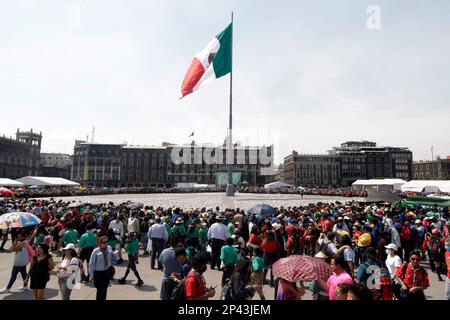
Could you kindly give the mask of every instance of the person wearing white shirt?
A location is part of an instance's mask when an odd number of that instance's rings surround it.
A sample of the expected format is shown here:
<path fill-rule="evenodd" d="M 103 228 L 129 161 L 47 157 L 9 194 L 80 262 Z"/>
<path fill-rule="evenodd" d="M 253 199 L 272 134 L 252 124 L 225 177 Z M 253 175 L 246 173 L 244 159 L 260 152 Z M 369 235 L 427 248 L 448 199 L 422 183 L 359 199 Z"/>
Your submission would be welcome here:
<path fill-rule="evenodd" d="M 220 270 L 220 263 L 221 265 L 220 257 L 221 249 L 225 244 L 225 242 L 228 236 L 228 231 L 227 227 L 223 222 L 226 218 L 222 215 L 218 215 L 216 218 L 217 222 L 212 224 L 208 231 L 208 238 L 211 244 L 211 248 L 212 252 L 211 251 L 212 258 L 211 265 L 211 269 L 214 269 L 216 265 Z"/>
<path fill-rule="evenodd" d="M 122 221 L 120 220 L 118 215 L 117 214 L 115 220 L 111 221 L 109 227 L 109 229 L 116 229 L 118 230 L 120 235 L 120 239 L 122 239 L 124 235 L 124 229 Z"/>
<path fill-rule="evenodd" d="M 60 265 L 57 269 L 58 280 L 58 284 L 60 288 L 62 300 L 70 300 L 70 296 L 73 288 L 80 283 L 81 278 L 80 273 L 80 262 L 77 256 L 75 244 L 70 243 L 63 248 L 65 255 Z"/>
<path fill-rule="evenodd" d="M 164 245 L 168 238 L 169 237 L 167 229 L 164 224 L 161 223 L 161 217 L 157 216 L 155 219 L 155 223 L 149 229 L 148 233 L 147 233 L 149 241 L 151 241 L 151 269 L 155 269 L 155 261 L 158 256 L 158 269 L 162 269 L 162 266 L 159 261 L 159 257 L 164 248 Z"/>
<path fill-rule="evenodd" d="M 402 262 L 401 258 L 397 255 L 397 251 L 398 249 L 396 245 L 392 243 L 386 246 L 385 245 L 387 257 L 385 264 L 386 263 L 387 270 L 388 269 L 392 279 L 394 279 L 397 268 L 401 267 L 402 263 Z"/>

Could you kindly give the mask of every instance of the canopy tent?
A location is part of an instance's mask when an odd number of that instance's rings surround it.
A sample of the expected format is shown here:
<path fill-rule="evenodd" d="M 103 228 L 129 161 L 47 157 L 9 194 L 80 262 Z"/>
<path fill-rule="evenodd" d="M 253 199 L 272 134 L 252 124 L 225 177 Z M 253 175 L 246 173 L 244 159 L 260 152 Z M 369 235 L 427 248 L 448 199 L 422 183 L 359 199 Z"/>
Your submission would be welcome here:
<path fill-rule="evenodd" d="M 278 181 L 276 182 L 274 182 L 266 184 L 264 186 L 265 189 L 276 189 L 287 188 L 291 188 L 292 186 L 286 183 L 285 183 Z"/>
<path fill-rule="evenodd" d="M 401 187 L 402 192 L 415 192 L 436 193 L 450 193 L 450 180 L 412 180 Z"/>
<path fill-rule="evenodd" d="M 401 190 L 401 186 L 407 183 L 407 182 L 401 179 L 392 179 L 386 178 L 388 179 L 377 179 L 363 180 L 359 180 L 355 181 L 352 185 L 352 189 L 357 190 L 364 190 L 368 188 L 374 188 L 380 190 Z"/>
<path fill-rule="evenodd" d="M 81 185 L 80 184 L 63 178 L 51 177 L 44 177 L 30 176 L 25 177 L 16 180 L 27 186 L 35 186 L 39 187 L 46 186 L 69 186 L 78 187 Z"/>
<path fill-rule="evenodd" d="M 0 186 L 11 187 L 19 187 L 25 185 L 21 182 L 6 178 L 0 178 Z"/>

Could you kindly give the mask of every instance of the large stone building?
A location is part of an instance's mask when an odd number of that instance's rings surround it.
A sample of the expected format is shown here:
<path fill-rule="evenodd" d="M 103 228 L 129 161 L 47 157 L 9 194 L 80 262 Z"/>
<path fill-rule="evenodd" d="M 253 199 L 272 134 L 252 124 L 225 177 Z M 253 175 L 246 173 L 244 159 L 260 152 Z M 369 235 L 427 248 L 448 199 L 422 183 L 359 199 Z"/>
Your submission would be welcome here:
<path fill-rule="evenodd" d="M 72 156 L 68 154 L 54 153 L 40 153 L 40 176 L 49 177 L 59 177 L 67 179 L 71 179 Z"/>
<path fill-rule="evenodd" d="M 320 186 L 335 187 L 339 185 L 341 181 L 340 172 L 340 164 L 338 156 L 328 155 L 300 155 L 294 150 L 292 154 L 284 158 L 283 176 L 284 182 L 296 186 L 303 186 L 307 187 Z"/>
<path fill-rule="evenodd" d="M 118 186 L 120 181 L 121 164 L 122 154 L 122 145 L 118 144 L 85 143 L 84 141 L 77 140 L 75 143 L 72 167 L 72 180 L 88 186 L 107 187 Z"/>
<path fill-rule="evenodd" d="M 342 178 L 341 185 L 348 186 L 354 181 L 358 179 L 391 178 L 399 178 L 405 180 L 412 180 L 412 153 L 408 148 L 400 147 L 388 147 L 377 146 L 375 142 L 365 141 L 351 141 L 341 144 L 341 147 L 334 147 L 330 153 L 339 156 L 341 164 L 341 174 Z"/>
<path fill-rule="evenodd" d="M 406 148 L 396 147 L 378 147 L 375 142 L 363 141 L 351 141 L 341 144 L 341 147 L 335 147 L 325 155 L 300 155 L 295 151 L 284 159 L 284 182 L 294 185 L 326 187 L 341 186 L 350 186 L 352 182 L 358 179 L 389 178 L 400 178 L 406 180 L 412 180 L 412 152 Z"/>
<path fill-rule="evenodd" d="M 206 145 L 176 145 L 164 142 L 162 146 L 132 146 L 116 144 L 106 144 L 88 143 L 81 141 L 77 141 L 74 148 L 72 179 L 86 186 L 109 187 L 171 187 L 180 184 L 200 184 L 217 185 L 227 171 L 227 164 L 218 157 L 218 161 L 213 161 L 211 157 L 215 157 L 217 151 L 222 154 L 222 160 L 226 159 L 226 148 L 222 146 L 217 148 Z M 240 146 L 233 147 L 234 152 L 233 173 L 238 175 L 240 182 L 246 181 L 251 185 L 262 185 L 272 178 L 267 172 L 262 172 L 262 168 L 268 168 L 272 163 L 268 164 L 260 159 L 272 156 L 272 148 Z"/>
<path fill-rule="evenodd" d="M 30 175 L 35 176 L 39 174 L 40 150 L 41 149 L 42 133 L 35 133 L 32 129 L 28 132 L 22 131 L 18 129 L 16 133 L 16 138 L 0 137 L 0 177 L 15 179 Z"/>
<path fill-rule="evenodd" d="M 415 180 L 450 180 L 450 155 L 445 159 L 439 159 L 432 161 L 422 161 L 413 163 L 413 172 Z"/>

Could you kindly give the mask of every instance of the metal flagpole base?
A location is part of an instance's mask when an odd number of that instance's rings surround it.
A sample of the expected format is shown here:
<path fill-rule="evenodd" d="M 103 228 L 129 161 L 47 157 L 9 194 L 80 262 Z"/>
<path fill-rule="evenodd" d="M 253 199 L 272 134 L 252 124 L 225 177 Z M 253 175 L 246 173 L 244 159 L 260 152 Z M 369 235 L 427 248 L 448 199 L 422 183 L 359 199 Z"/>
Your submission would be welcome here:
<path fill-rule="evenodd" d="M 226 191 L 226 196 L 230 196 L 230 197 L 234 196 L 234 185 L 232 184 L 227 184 Z"/>

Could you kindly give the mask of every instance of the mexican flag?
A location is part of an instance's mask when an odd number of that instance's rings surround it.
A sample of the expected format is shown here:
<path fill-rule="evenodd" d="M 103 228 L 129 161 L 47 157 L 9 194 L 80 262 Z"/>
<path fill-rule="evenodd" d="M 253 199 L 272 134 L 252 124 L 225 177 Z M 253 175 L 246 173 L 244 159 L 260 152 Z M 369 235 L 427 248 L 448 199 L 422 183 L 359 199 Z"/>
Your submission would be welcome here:
<path fill-rule="evenodd" d="M 232 60 L 232 23 L 225 30 L 212 39 L 206 47 L 198 53 L 195 56 L 187 72 L 183 81 L 181 90 L 182 94 L 182 98 L 191 93 L 212 80 L 222 77 L 231 72 Z"/>

